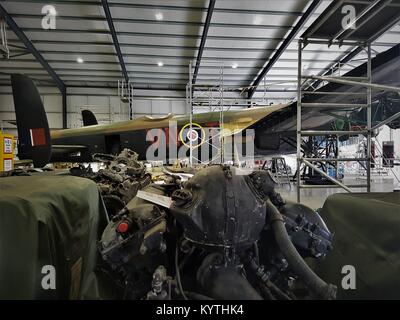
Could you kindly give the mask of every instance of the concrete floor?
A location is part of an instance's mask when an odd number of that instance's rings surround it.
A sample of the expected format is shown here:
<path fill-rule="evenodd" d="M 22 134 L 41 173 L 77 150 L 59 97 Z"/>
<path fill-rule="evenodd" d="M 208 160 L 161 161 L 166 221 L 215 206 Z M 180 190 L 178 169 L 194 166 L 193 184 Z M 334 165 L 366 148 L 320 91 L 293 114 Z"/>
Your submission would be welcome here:
<path fill-rule="evenodd" d="M 306 205 L 315 210 L 322 207 L 327 197 L 335 193 L 347 193 L 344 189 L 340 188 L 335 188 L 329 187 L 331 188 L 305 189 L 301 189 L 301 203 Z M 393 179 L 389 177 L 383 176 L 372 176 L 371 192 L 393 192 Z M 292 183 L 290 188 L 287 184 L 281 185 L 276 187 L 276 191 L 280 193 L 284 199 L 297 202 L 297 189 L 296 184 Z M 366 184 L 366 180 L 365 177 L 348 176 L 343 180 L 343 184 L 349 185 L 362 184 Z M 351 190 L 354 192 L 366 192 L 366 188 L 352 188 Z"/>

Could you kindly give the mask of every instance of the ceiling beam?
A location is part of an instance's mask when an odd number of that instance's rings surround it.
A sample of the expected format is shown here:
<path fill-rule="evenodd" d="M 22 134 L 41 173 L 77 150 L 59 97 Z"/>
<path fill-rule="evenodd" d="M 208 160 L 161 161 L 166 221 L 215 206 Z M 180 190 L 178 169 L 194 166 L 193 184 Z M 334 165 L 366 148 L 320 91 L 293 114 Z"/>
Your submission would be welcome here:
<path fill-rule="evenodd" d="M 122 1 L 114 1 L 109 4 L 110 7 L 120 8 L 135 9 L 157 10 L 180 11 L 185 11 L 204 12 L 205 10 L 203 6 L 187 6 L 183 5 L 181 6 L 173 5 L 151 4 L 143 3 L 141 4 L 131 3 L 128 1 L 120 2 Z M 289 11 L 265 10 L 245 9 L 221 8 L 216 8 L 214 11 L 224 13 L 254 14 L 286 16 L 299 16 L 303 13 L 294 11 L 287 12 Z M 68 5 L 68 4 L 90 6 L 95 6 L 96 2 L 92 0 L 88 1 L 82 0 L 52 0 L 51 3 L 57 4 Z M 43 3 L 43 0 L 12 0 L 13 2 L 34 3 Z M 166 2 L 168 1 L 160 1 L 160 3 Z M 200 1 L 192 1 L 198 3 L 202 1 Z M 180 1 L 183 3 L 185 1 Z"/>
<path fill-rule="evenodd" d="M 349 62 L 353 59 L 360 53 L 363 51 L 363 47 L 358 46 L 349 53 L 344 56 L 338 61 L 334 63 L 320 73 L 319 76 L 328 76 L 332 71 L 333 70 L 338 70 L 344 65 Z M 313 88 L 317 88 L 322 81 L 321 80 L 317 80 L 311 83 L 310 83 L 306 90 L 311 91 L 315 90 Z"/>
<path fill-rule="evenodd" d="M 10 28 L 23 43 L 27 50 L 31 53 L 47 72 L 51 77 L 59 89 L 64 96 L 66 93 L 66 87 L 64 83 L 44 58 L 41 54 L 35 47 L 25 34 L 16 23 L 12 17 L 8 13 L 0 3 L 0 15 Z"/>
<path fill-rule="evenodd" d="M 332 70 L 337 70 L 343 65 L 344 65 L 352 60 L 359 54 L 364 50 L 362 46 L 357 46 L 350 52 L 340 59 L 339 61 L 334 63 L 324 70 L 318 75 L 322 76 L 326 76 L 330 74 Z M 400 16 L 393 18 L 393 20 L 389 21 L 387 25 L 381 30 L 376 31 L 376 33 L 368 40 L 372 43 L 377 46 L 376 40 L 381 36 L 386 33 L 395 25 L 400 21 Z M 306 90 L 311 91 L 309 90 L 314 90 L 321 84 L 322 80 L 316 80 L 308 85 Z M 389 6 L 390 2 L 385 5 Z"/>
<path fill-rule="evenodd" d="M 129 78 L 124 60 L 119 43 L 116 31 L 114 25 L 108 2 L 107 0 L 101 0 L 103 8 L 109 28 L 112 38 L 119 62 L 125 81 L 127 84 L 129 82 Z"/>
<path fill-rule="evenodd" d="M 188 21 L 168 20 L 164 20 L 156 21 L 153 19 L 141 19 L 133 18 L 113 17 L 113 22 L 128 23 L 135 23 L 157 25 L 175 25 L 187 27 L 188 26 L 199 27 L 203 27 L 204 23 L 201 21 Z M 209 26 L 213 27 L 236 28 L 264 29 L 272 29 L 274 30 L 284 28 L 288 29 L 292 29 L 292 26 L 269 25 L 265 24 L 261 25 L 248 24 L 234 23 L 222 23 L 214 22 Z M 104 16 L 86 16 L 58 15 L 57 18 L 59 20 L 71 20 L 104 21 Z M 17 13 L 12 15 L 16 18 L 33 19 L 43 18 L 38 14 Z M 216 10 L 214 8 L 214 13 Z"/>
<path fill-rule="evenodd" d="M 192 79 L 192 83 L 195 84 L 199 69 L 205 44 L 207 37 L 208 32 L 210 25 L 211 20 L 214 9 L 215 3 L 216 0 L 210 0 L 207 13 L 205 24 L 203 28 L 203 32 L 200 45 L 198 52 L 195 68 L 194 73 Z"/>
<path fill-rule="evenodd" d="M 32 40 L 31 39 L 32 43 L 41 45 L 44 44 L 49 44 L 61 46 L 63 45 L 67 46 L 71 45 L 75 45 L 98 46 L 102 47 L 103 46 L 107 47 L 111 44 L 106 41 L 90 41 L 68 40 L 54 40 L 38 39 L 36 40 Z M 120 47 L 139 48 L 164 49 L 181 50 L 198 50 L 198 46 L 182 45 L 175 45 L 139 43 L 120 43 Z M 255 48 L 243 47 L 238 47 L 232 48 L 220 46 L 218 47 L 212 46 L 208 46 L 206 50 L 215 51 L 256 52 L 262 52 L 269 51 L 272 53 L 276 51 L 276 49 Z M 16 48 L 25 50 L 25 48 L 18 47 L 16 44 L 19 43 L 17 39 L 8 39 L 8 45 L 16 47 Z M 309 49 L 305 48 L 302 52 L 315 53 L 327 53 L 327 51 L 325 50 Z M 331 53 L 338 54 L 344 52 L 341 50 L 332 50 L 334 49 L 328 51 Z M 287 49 L 286 52 L 298 53 L 298 50 L 296 49 Z"/>
<path fill-rule="evenodd" d="M 304 25 L 312 15 L 317 7 L 323 0 L 313 0 L 311 4 L 306 11 L 301 17 L 295 26 L 290 33 L 285 39 L 264 68 L 253 83 L 251 84 L 252 88 L 248 91 L 248 98 L 251 99 L 262 80 L 272 68 L 290 44 L 294 39 L 298 33 L 303 27 Z"/>

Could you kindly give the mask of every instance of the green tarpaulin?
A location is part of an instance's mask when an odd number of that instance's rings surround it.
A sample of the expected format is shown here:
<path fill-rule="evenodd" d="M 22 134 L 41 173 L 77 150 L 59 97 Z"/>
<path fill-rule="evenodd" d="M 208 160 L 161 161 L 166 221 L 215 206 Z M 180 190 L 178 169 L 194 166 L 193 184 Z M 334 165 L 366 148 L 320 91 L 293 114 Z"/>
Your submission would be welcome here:
<path fill-rule="evenodd" d="M 100 233 L 106 222 L 106 212 L 96 184 L 88 179 L 68 176 L 29 176 L 0 178 L 0 299 L 98 299 L 98 291 L 97 282 L 94 272 L 97 256 L 97 243 Z M 48 265 L 54 267 L 56 275 L 56 289 L 48 289 L 51 284 L 51 277 L 53 273 Z"/>
<path fill-rule="evenodd" d="M 335 194 L 328 197 L 322 209 L 321 214 L 331 232 L 335 234 L 333 243 L 334 249 L 323 261 L 316 263 L 314 268 L 323 279 L 338 286 L 338 299 L 400 299 L 400 193 L 353 193 L 351 194 Z M 355 267 L 356 281 L 356 289 L 343 290 L 342 280 L 349 272 L 342 273 L 342 267 L 348 265 Z M 350 282 L 344 280 L 346 288 Z"/>

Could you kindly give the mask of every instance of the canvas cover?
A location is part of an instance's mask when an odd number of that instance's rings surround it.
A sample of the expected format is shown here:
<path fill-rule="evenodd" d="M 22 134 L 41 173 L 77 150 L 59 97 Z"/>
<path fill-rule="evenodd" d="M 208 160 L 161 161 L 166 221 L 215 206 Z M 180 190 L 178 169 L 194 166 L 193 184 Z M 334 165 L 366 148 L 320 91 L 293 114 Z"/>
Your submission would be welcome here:
<path fill-rule="evenodd" d="M 96 184 L 88 179 L 69 176 L 28 176 L 0 178 L 0 299 L 99 299 L 99 291 L 95 271 L 96 261 L 98 257 L 97 248 L 97 241 L 106 222 L 106 212 Z M 42 281 L 45 276 L 50 274 L 47 265 L 54 266 L 56 273 L 56 290 L 42 288 Z"/>
<path fill-rule="evenodd" d="M 338 299 L 400 299 L 400 193 L 369 193 L 335 194 L 328 197 L 322 209 L 321 214 L 331 232 L 334 232 L 333 251 L 322 261 L 315 263 L 314 270 L 325 280 L 338 286 Z M 342 268 L 346 265 L 355 266 L 356 276 L 356 290 L 344 290 L 341 285 L 343 277 L 348 273 L 342 275 Z"/>

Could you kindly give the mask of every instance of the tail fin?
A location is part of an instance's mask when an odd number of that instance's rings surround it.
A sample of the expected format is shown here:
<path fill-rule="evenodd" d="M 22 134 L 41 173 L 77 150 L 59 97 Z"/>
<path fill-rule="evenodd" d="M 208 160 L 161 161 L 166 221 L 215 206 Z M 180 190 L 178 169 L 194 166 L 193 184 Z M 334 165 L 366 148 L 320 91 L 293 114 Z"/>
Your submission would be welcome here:
<path fill-rule="evenodd" d="M 37 89 L 33 81 L 26 76 L 19 74 L 12 74 L 11 78 L 18 132 L 18 157 L 21 159 L 32 159 L 35 167 L 42 167 L 49 163 L 51 154 L 51 145 L 50 132 L 47 118 L 41 98 Z"/>
<path fill-rule="evenodd" d="M 83 124 L 84 126 L 97 125 L 98 123 L 96 118 L 94 114 L 89 110 L 82 110 L 82 114 Z"/>

